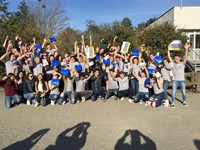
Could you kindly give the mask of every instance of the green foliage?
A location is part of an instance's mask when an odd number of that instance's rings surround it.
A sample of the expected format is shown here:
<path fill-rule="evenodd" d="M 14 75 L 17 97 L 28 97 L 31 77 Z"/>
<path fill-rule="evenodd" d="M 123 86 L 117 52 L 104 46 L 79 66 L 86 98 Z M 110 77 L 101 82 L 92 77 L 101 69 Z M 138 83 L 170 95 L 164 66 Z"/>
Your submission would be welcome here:
<path fill-rule="evenodd" d="M 143 43 L 145 43 L 149 50 L 152 52 L 156 53 L 157 52 L 161 52 L 159 53 L 163 56 L 166 56 L 167 50 L 168 45 L 174 40 L 182 40 L 183 44 L 187 39 L 187 37 L 183 34 L 182 34 L 180 30 L 176 30 L 176 27 L 166 22 L 166 23 L 153 27 L 149 27 L 145 29 L 139 37 L 141 45 Z"/>
<path fill-rule="evenodd" d="M 80 48 L 81 44 L 80 46 L 81 37 L 82 33 L 80 31 L 67 27 L 69 28 L 67 28 L 64 30 L 58 33 L 57 38 L 57 45 L 59 50 L 59 54 L 60 52 L 61 54 L 65 52 L 66 51 L 72 52 L 74 48 L 74 45 L 75 41 L 78 41 L 78 45 Z"/>

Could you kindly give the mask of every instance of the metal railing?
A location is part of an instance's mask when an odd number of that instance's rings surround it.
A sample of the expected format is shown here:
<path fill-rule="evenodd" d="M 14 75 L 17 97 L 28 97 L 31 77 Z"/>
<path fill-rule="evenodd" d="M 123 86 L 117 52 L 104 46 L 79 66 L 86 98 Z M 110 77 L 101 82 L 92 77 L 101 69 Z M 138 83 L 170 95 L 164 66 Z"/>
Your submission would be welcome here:
<path fill-rule="evenodd" d="M 187 65 L 190 70 L 193 71 L 194 69 L 194 72 L 200 71 L 200 50 L 196 50 L 190 49 L 188 59 L 188 61 L 190 65 Z"/>

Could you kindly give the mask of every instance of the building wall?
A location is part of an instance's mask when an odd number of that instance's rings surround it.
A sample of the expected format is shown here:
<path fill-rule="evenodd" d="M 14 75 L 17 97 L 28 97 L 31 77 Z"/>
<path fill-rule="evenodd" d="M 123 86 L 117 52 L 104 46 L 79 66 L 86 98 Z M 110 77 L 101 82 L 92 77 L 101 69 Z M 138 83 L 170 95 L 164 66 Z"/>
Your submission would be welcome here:
<path fill-rule="evenodd" d="M 195 31 L 200 30 L 200 6 L 186 6 L 184 7 L 174 7 L 172 8 L 161 16 L 154 22 L 149 26 L 151 27 L 157 25 L 159 25 L 165 22 L 168 22 L 177 27 L 177 29 L 188 30 Z"/>
<path fill-rule="evenodd" d="M 177 26 L 178 29 L 189 30 L 196 30 L 200 29 L 200 7 L 196 6 L 192 6 L 194 7 L 174 7 L 174 26 Z"/>
<path fill-rule="evenodd" d="M 156 25 L 159 25 L 163 23 L 167 22 L 174 25 L 174 9 L 173 8 L 171 9 L 167 12 L 161 16 L 158 18 L 160 19 L 158 19 L 149 26 L 152 27 Z"/>

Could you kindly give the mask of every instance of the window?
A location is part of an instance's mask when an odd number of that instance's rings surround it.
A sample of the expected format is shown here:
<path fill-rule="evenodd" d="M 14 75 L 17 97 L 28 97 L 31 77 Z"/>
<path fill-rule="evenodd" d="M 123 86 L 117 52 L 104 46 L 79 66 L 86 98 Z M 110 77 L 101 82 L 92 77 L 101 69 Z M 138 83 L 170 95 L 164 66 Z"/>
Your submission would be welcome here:
<path fill-rule="evenodd" d="M 196 45 L 195 43 L 195 48 L 198 48 L 199 50 L 200 46 L 200 34 L 196 34 L 196 40 L 195 41 Z"/>
<path fill-rule="evenodd" d="M 194 49 L 194 34 L 191 34 L 190 37 L 190 48 L 193 49 Z"/>

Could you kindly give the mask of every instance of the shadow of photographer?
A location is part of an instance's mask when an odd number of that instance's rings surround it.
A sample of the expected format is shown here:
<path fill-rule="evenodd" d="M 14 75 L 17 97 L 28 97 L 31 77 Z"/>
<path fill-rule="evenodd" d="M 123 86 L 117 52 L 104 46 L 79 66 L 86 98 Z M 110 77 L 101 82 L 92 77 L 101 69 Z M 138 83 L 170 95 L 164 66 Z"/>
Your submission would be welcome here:
<path fill-rule="evenodd" d="M 45 149 L 47 150 L 60 149 L 68 149 L 79 150 L 84 147 L 84 146 L 86 142 L 87 134 L 88 134 L 87 130 L 90 126 L 90 123 L 88 122 L 81 122 L 83 123 L 78 123 L 78 124 L 72 127 L 67 129 L 60 134 L 57 138 L 56 140 L 56 144 L 54 145 L 50 145 Z"/>
<path fill-rule="evenodd" d="M 145 149 L 152 150 L 156 150 L 156 146 L 155 142 L 154 142 L 148 137 L 141 133 L 140 131 L 136 130 L 126 130 L 124 135 L 118 140 L 115 146 L 115 150 L 147 150 Z M 130 138 L 130 142 L 128 143 L 124 142 L 126 141 L 126 138 Z"/>
<path fill-rule="evenodd" d="M 48 129 L 43 129 L 41 130 L 40 130 L 36 132 L 27 138 L 21 141 L 15 142 L 17 143 L 12 144 L 9 146 L 3 149 L 4 150 L 12 150 L 10 149 L 16 150 L 14 149 L 19 150 L 26 150 L 31 149 L 44 135 L 50 130 Z"/>

